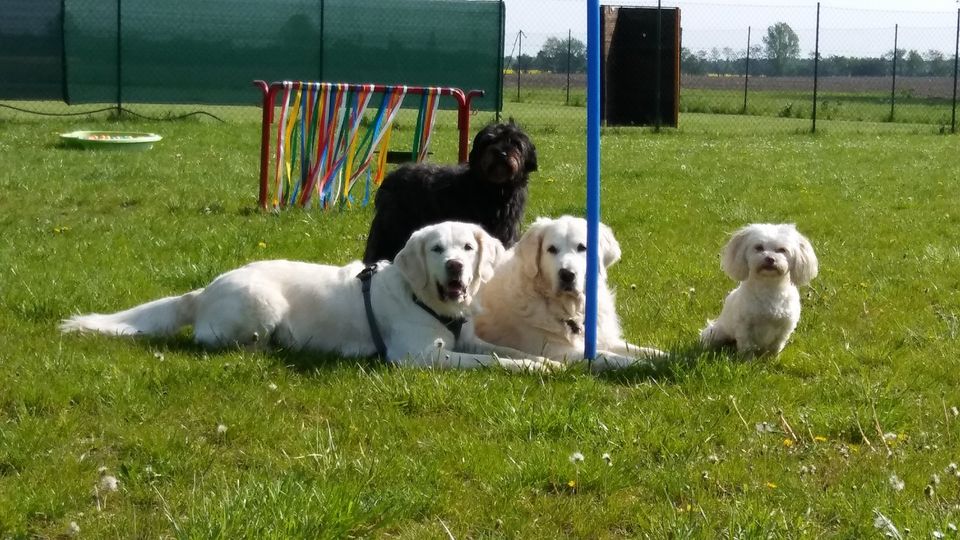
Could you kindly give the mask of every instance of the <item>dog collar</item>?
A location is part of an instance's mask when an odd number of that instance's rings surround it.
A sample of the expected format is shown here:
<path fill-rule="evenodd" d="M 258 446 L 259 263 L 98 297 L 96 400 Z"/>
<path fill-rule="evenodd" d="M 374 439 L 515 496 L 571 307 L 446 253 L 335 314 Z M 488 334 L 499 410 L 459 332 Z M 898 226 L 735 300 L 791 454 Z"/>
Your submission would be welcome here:
<path fill-rule="evenodd" d="M 387 350 L 373 313 L 371 298 L 371 284 L 373 275 L 377 272 L 377 264 L 371 264 L 363 269 L 356 277 L 361 281 L 363 298 L 365 311 L 372 338 L 377 349 L 380 359 L 386 361 L 387 359 Z"/>
<path fill-rule="evenodd" d="M 442 324 L 454 334 L 455 340 L 459 340 L 462 327 L 465 323 L 466 319 L 462 317 L 455 318 L 442 315 L 439 314 L 423 302 L 414 294 L 412 297 L 414 303 L 424 310 Z"/>

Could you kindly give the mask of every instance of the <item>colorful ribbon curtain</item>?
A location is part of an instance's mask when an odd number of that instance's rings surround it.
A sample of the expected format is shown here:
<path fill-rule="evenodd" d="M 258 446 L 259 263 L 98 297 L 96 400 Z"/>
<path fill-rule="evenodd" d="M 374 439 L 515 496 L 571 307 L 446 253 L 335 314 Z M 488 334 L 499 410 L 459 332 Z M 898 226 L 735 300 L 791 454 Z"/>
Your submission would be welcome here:
<path fill-rule="evenodd" d="M 372 115 L 365 115 L 374 93 L 374 85 L 351 85 L 332 83 L 306 83 L 285 81 L 277 127 L 272 205 L 275 209 L 291 206 L 309 207 L 315 205 L 324 208 L 354 206 L 353 191 L 365 176 L 364 194 L 359 204 L 364 205 L 369 202 L 372 186 L 379 185 L 384 176 L 393 123 L 408 91 L 406 86 L 389 87 L 382 94 L 379 106 Z M 427 88 L 422 95 L 414 137 L 411 159 L 419 163 L 426 158 L 440 100 L 440 88 Z M 370 170 L 373 164 L 377 172 Z"/>

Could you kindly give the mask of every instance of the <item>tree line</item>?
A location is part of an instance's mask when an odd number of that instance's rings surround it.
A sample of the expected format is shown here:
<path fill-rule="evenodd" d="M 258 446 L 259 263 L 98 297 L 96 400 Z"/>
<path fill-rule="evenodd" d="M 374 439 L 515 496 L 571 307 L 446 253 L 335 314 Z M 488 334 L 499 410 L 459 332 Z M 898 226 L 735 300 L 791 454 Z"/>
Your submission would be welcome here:
<path fill-rule="evenodd" d="M 818 73 L 822 76 L 888 76 L 892 74 L 893 55 L 897 55 L 897 74 L 905 76 L 953 76 L 954 57 L 936 49 L 922 50 L 896 48 L 878 57 L 865 57 L 834 55 L 819 57 Z M 814 68 L 814 53 L 801 57 L 798 36 L 787 23 L 779 22 L 769 27 L 759 43 L 750 47 L 750 74 L 764 76 L 812 76 Z M 586 45 L 576 38 L 549 37 L 535 56 L 524 54 L 503 59 L 505 68 L 560 73 L 570 72 L 583 73 L 586 69 Z M 728 47 L 696 50 L 681 47 L 680 56 L 681 72 L 693 75 L 741 75 L 746 72 L 747 50 Z"/>

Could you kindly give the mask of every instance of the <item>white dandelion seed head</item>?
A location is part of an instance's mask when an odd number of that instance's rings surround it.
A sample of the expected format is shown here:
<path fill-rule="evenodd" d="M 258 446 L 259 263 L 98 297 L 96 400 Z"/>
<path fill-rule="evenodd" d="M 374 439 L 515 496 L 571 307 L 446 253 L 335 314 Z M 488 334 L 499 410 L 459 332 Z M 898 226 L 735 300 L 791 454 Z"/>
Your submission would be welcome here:
<path fill-rule="evenodd" d="M 902 491 L 905 487 L 905 483 L 899 476 L 895 474 L 891 474 L 888 480 L 891 487 L 896 491 Z"/>
<path fill-rule="evenodd" d="M 931 534 L 933 538 L 940 539 L 944 538 L 945 537 L 944 533 L 938 530 L 934 530 Z"/>
<path fill-rule="evenodd" d="M 442 349 L 445 345 L 444 340 L 440 338 L 436 338 L 433 343 L 434 347 L 438 349 Z"/>
<path fill-rule="evenodd" d="M 883 435 L 883 439 L 887 441 L 893 441 L 897 440 L 897 434 L 892 432 L 888 432 Z"/>
<path fill-rule="evenodd" d="M 73 536 L 80 534 L 80 528 L 76 521 L 71 521 L 68 526 L 67 533 L 68 535 Z"/>
<path fill-rule="evenodd" d="M 873 522 L 873 526 L 884 534 L 885 537 L 898 539 L 902 538 L 898 530 L 891 520 L 878 511 L 874 510 L 875 517 Z"/>
<path fill-rule="evenodd" d="M 164 355 L 160 352 L 159 351 L 154 353 L 154 358 L 160 361 L 163 361 L 164 359 Z"/>
<path fill-rule="evenodd" d="M 117 478 L 111 475 L 105 475 L 101 477 L 98 486 L 101 491 L 110 492 L 114 492 L 118 490 L 118 486 L 119 484 Z"/>
<path fill-rule="evenodd" d="M 224 435 L 227 431 L 228 429 L 226 425 L 222 424 L 218 424 L 216 428 L 216 431 L 218 435 Z"/>
<path fill-rule="evenodd" d="M 572 463 L 576 464 L 580 463 L 584 461 L 584 456 L 581 452 L 577 451 L 570 455 L 569 459 Z"/>
<path fill-rule="evenodd" d="M 612 466 L 612 459 L 610 454 L 605 452 L 602 456 L 603 461 L 609 466 Z"/>
<path fill-rule="evenodd" d="M 278 388 L 277 384 L 276 384 L 272 382 L 267 385 L 268 389 L 272 391 L 276 391 Z"/>

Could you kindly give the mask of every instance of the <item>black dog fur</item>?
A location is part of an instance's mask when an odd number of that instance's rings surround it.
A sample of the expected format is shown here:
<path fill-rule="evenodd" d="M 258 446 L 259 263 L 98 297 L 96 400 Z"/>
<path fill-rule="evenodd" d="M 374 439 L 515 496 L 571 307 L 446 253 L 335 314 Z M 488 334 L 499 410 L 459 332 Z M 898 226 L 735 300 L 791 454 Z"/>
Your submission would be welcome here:
<path fill-rule="evenodd" d="M 455 166 L 445 166 L 430 164 L 405 164 L 387 175 L 377 192 L 375 200 L 375 212 L 362 261 L 369 264 L 382 260 L 393 260 L 413 232 L 424 226 L 450 220 L 476 223 L 509 248 L 518 240 L 526 202 L 529 173 L 537 170 L 536 148 L 526 134 L 511 119 L 509 123 L 488 125 L 475 136 L 468 163 Z"/>

